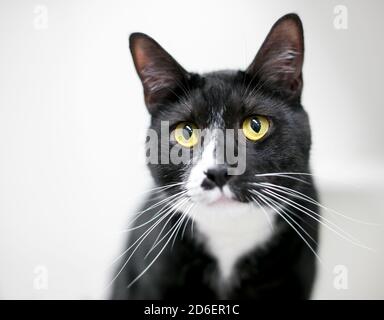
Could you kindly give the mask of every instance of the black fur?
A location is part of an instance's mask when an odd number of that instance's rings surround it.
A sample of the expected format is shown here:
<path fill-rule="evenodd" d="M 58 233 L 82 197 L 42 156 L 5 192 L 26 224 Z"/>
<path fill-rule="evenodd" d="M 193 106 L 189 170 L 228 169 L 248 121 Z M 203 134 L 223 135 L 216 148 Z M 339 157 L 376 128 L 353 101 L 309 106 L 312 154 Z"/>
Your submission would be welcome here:
<path fill-rule="evenodd" d="M 310 172 L 309 159 L 311 140 L 309 121 L 300 101 L 302 87 L 303 35 L 300 19 L 293 13 L 282 18 L 275 24 L 255 59 L 246 71 L 222 71 L 200 75 L 187 72 L 153 40 L 144 34 L 133 34 L 129 40 L 137 71 L 143 83 L 146 104 L 151 115 L 151 128 L 159 132 L 161 121 L 170 121 L 170 132 L 180 121 L 193 121 L 201 129 L 209 127 L 214 123 L 216 127 L 223 129 L 239 129 L 244 119 L 252 115 L 262 115 L 268 117 L 271 127 L 266 137 L 256 143 L 250 142 L 246 144 L 246 171 L 240 176 L 232 176 L 228 183 L 239 202 L 250 202 L 249 182 L 269 182 L 292 188 L 317 200 L 317 195 L 312 179 L 307 176 L 296 176 L 309 182 L 307 183 L 283 177 L 254 177 L 259 173 L 282 172 Z M 127 289 L 131 281 L 145 269 L 163 246 L 156 248 L 149 257 L 143 258 L 153 245 L 157 235 L 164 226 L 164 233 L 174 225 L 179 216 L 175 216 L 170 224 L 165 225 L 165 219 L 144 241 L 114 283 L 113 299 L 190 299 L 194 298 L 265 299 L 279 298 L 284 299 L 309 299 L 315 275 L 315 256 L 292 228 L 280 216 L 274 221 L 276 233 L 265 247 L 255 249 L 237 262 L 232 280 L 226 284 L 220 281 L 216 261 L 207 251 L 202 241 L 197 241 L 187 226 L 184 238 L 178 237 L 172 249 L 170 245 L 140 279 Z M 182 181 L 191 169 L 191 165 L 171 164 L 148 164 L 157 187 Z M 318 237 L 318 223 L 295 208 L 289 208 L 298 216 L 292 218 L 303 227 L 315 241 Z M 139 217 L 135 225 L 144 223 L 158 212 L 159 208 L 154 208 Z M 145 229 L 133 230 L 127 243 L 130 247 L 142 234 Z M 147 209 L 158 200 L 152 194 L 141 209 Z M 316 205 L 294 199 L 314 212 L 319 212 Z M 165 195 L 175 194 L 181 187 L 167 189 Z M 159 154 L 163 152 L 159 142 Z M 316 250 L 316 245 L 311 242 L 312 247 Z M 307 241 L 311 240 L 304 235 Z"/>

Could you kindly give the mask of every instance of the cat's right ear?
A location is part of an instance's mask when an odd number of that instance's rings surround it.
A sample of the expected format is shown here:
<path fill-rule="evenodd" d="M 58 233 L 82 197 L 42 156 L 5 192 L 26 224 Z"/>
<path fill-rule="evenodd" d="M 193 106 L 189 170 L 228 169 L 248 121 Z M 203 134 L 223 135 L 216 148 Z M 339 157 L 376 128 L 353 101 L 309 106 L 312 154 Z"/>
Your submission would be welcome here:
<path fill-rule="evenodd" d="M 295 98 L 300 97 L 303 83 L 302 76 L 302 71 L 304 51 L 303 27 L 299 16 L 291 13 L 284 16 L 277 21 L 272 28 L 253 61 L 246 71 L 254 79 L 257 75 L 260 79 L 262 84 L 269 85 L 274 91 L 279 92 L 289 98 Z"/>
<path fill-rule="evenodd" d="M 169 99 L 175 96 L 177 89 L 185 84 L 189 76 L 188 72 L 183 69 L 172 56 L 165 51 L 157 42 L 150 37 L 142 33 L 132 33 L 129 39 L 130 48 L 136 70 L 141 80 L 143 86 L 146 105 L 150 113 L 154 111 L 158 105 L 162 104 Z"/>

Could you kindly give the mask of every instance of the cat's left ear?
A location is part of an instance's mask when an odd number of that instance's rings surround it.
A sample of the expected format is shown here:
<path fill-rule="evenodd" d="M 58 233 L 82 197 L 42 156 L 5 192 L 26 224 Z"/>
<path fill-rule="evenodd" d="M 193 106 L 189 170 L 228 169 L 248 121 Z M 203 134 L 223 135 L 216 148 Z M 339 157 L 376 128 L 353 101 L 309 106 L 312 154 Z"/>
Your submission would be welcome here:
<path fill-rule="evenodd" d="M 134 33 L 129 37 L 130 47 L 135 67 L 143 85 L 145 100 L 149 112 L 153 112 L 159 104 L 163 103 L 176 95 L 177 89 L 184 85 L 189 76 L 188 72 L 183 69 L 173 57 L 169 54 L 154 40 L 150 37 L 142 33 Z"/>
<path fill-rule="evenodd" d="M 302 23 L 299 17 L 295 14 L 288 14 L 279 19 L 273 26 L 271 30 L 253 61 L 246 71 L 251 77 L 258 78 L 262 84 L 283 95 L 287 98 L 296 98 L 300 96 L 302 88 L 302 72 L 304 49 L 304 43 Z"/>

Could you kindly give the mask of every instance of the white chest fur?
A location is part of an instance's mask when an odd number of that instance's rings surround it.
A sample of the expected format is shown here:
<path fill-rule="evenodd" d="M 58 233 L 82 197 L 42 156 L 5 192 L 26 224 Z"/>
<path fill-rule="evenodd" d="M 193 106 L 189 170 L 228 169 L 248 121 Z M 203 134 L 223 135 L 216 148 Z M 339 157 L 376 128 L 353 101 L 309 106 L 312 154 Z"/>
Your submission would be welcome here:
<path fill-rule="evenodd" d="M 203 240 L 209 251 L 217 260 L 222 278 L 225 280 L 230 277 L 234 266 L 237 260 L 256 247 L 263 245 L 273 232 L 271 224 L 270 224 L 273 219 L 273 213 L 265 208 L 265 211 L 253 205 L 234 202 L 230 203 L 210 205 L 197 204 L 190 213 L 194 218 L 196 226 L 203 237 Z"/>

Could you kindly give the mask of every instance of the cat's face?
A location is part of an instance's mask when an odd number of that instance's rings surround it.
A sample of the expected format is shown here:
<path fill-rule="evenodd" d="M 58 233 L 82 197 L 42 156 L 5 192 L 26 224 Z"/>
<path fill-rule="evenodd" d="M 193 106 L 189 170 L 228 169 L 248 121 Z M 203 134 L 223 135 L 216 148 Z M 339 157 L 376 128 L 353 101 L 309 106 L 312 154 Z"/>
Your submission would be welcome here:
<path fill-rule="evenodd" d="M 268 174 L 282 172 L 307 172 L 310 146 L 310 130 L 307 116 L 300 103 L 302 84 L 303 38 L 301 23 L 297 16 L 291 15 L 281 19 L 276 23 L 250 66 L 244 71 L 223 71 L 200 75 L 187 72 L 167 53 L 154 40 L 143 34 L 133 34 L 130 39 L 130 45 L 136 68 L 143 83 L 146 104 L 151 115 L 150 131 L 158 136 L 147 141 L 148 150 L 156 157 L 149 160 L 149 167 L 157 184 L 161 186 L 174 186 L 164 190 L 171 193 L 185 192 L 191 201 L 211 204 L 237 201 L 248 202 L 253 198 L 250 190 L 257 189 L 257 183 L 264 182 L 278 183 L 288 186 L 294 184 L 294 180 Z M 173 158 L 181 153 L 185 156 L 181 160 Z"/>

